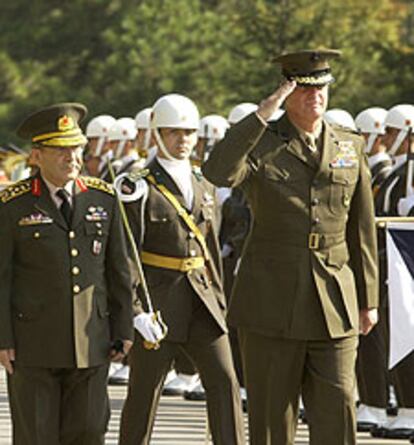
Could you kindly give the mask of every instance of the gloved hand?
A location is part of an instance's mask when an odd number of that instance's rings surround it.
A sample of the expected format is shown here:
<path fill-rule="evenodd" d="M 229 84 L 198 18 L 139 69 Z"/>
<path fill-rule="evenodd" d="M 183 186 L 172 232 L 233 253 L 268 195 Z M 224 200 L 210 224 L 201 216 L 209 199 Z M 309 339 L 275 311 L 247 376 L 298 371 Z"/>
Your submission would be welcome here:
<path fill-rule="evenodd" d="M 167 327 L 162 321 L 160 317 L 159 313 L 149 313 L 145 312 L 138 315 L 134 318 L 134 326 L 147 342 L 155 345 L 159 343 L 166 335 L 167 331 Z"/>
<path fill-rule="evenodd" d="M 414 194 L 413 194 L 399 200 L 398 205 L 398 210 L 399 216 L 408 216 L 411 210 L 414 206 Z"/>

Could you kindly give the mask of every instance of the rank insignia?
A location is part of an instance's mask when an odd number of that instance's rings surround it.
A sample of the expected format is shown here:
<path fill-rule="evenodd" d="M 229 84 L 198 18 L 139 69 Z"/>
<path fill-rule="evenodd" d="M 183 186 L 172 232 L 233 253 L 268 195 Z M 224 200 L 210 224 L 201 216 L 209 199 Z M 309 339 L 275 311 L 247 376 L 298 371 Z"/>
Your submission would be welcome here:
<path fill-rule="evenodd" d="M 329 163 L 330 167 L 335 169 L 348 168 L 354 168 L 358 167 L 359 162 L 358 157 L 353 145 L 353 141 L 338 141 L 338 151 L 335 158 Z"/>
<path fill-rule="evenodd" d="M 34 213 L 27 216 L 21 218 L 18 223 L 19 226 L 29 226 L 45 224 L 49 224 L 53 223 L 53 219 L 48 216 L 38 212 L 39 213 Z"/>
<path fill-rule="evenodd" d="M 108 219 L 108 215 L 106 211 L 103 207 L 99 206 L 95 207 L 96 206 L 91 206 L 88 208 L 88 212 L 85 216 L 86 221 L 94 221 L 92 222 L 99 221 L 103 221 Z"/>

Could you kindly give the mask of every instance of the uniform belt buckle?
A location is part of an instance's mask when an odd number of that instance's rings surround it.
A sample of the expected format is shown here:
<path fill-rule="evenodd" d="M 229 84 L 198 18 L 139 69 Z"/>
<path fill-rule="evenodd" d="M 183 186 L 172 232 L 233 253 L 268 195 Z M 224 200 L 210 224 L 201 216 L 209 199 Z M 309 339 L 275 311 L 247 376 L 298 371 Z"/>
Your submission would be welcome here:
<path fill-rule="evenodd" d="M 192 258 L 188 258 L 184 260 L 182 266 L 182 271 L 185 272 L 186 272 L 192 269 L 193 267 L 193 262 Z"/>
<path fill-rule="evenodd" d="M 317 249 L 319 248 L 320 240 L 320 234 L 318 233 L 310 233 L 308 239 L 308 247 L 311 249 Z"/>

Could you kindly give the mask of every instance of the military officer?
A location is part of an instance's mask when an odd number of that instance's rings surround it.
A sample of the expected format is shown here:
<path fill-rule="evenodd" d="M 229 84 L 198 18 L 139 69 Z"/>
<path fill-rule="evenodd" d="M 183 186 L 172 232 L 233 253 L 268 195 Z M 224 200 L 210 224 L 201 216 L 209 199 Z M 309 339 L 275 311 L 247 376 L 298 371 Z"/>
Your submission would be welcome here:
<path fill-rule="evenodd" d="M 252 445 L 293 445 L 298 407 L 298 398 L 302 394 L 310 429 L 310 443 L 314 445 L 347 445 L 356 443 L 355 433 L 354 370 L 359 332 L 367 333 L 376 322 L 378 302 L 375 225 L 369 172 L 363 152 L 365 144 L 360 136 L 340 127 L 332 127 L 322 119 L 328 100 L 328 84 L 333 81 L 329 61 L 341 53 L 333 50 L 308 50 L 283 55 L 278 58 L 286 81 L 251 114 L 230 129 L 223 140 L 216 145 L 202 169 L 208 180 L 219 186 L 240 186 L 246 194 L 253 214 L 253 227 L 244 250 L 229 309 L 229 323 L 239 327 L 249 408 L 250 441 Z M 286 113 L 275 124 L 266 124 L 268 119 L 284 102 Z"/>
<path fill-rule="evenodd" d="M 0 363 L 6 368 L 8 375 L 8 389 L 13 429 L 13 445 L 103 445 L 109 412 L 106 384 L 109 359 L 120 360 L 130 347 L 133 332 L 131 278 L 127 264 L 126 247 L 117 204 L 111 187 L 99 179 L 79 176 L 82 163 L 82 154 L 86 139 L 78 124 L 86 113 L 86 107 L 76 103 L 61 103 L 39 110 L 25 119 L 18 129 L 18 135 L 32 141 L 32 155 L 40 172 L 34 176 L 10 186 L 0 194 L 0 217 L 2 224 L 0 239 Z"/>
<path fill-rule="evenodd" d="M 197 367 L 206 391 L 208 417 L 214 444 L 222 445 L 244 444 L 244 429 L 239 390 L 232 360 L 225 317 L 226 304 L 220 279 L 219 251 L 216 233 L 216 207 L 213 186 L 204 179 L 199 171 L 193 171 L 190 162 L 190 155 L 196 143 L 199 120 L 198 110 L 191 100 L 181 95 L 171 94 L 162 97 L 154 104 L 152 122 L 158 147 L 157 157 L 149 163 L 148 168 L 131 188 L 132 195 L 123 198 L 131 201 L 126 207 L 136 243 L 139 247 L 154 308 L 159 309 L 168 329 L 168 334 L 157 350 L 146 350 L 142 340 L 153 342 L 160 339 L 160 332 L 144 300 L 134 322 L 138 332 L 129 356 L 131 369 L 128 392 L 121 418 L 120 445 L 149 445 L 157 405 L 162 389 L 162 384 L 179 350 L 191 357 Z"/>

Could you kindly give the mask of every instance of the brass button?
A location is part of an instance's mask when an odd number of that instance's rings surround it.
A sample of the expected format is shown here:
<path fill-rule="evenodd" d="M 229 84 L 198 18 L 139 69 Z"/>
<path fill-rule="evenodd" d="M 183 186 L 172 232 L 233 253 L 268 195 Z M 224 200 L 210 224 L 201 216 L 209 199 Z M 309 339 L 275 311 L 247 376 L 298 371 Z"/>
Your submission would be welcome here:
<path fill-rule="evenodd" d="M 79 252 L 76 248 L 72 248 L 74 249 L 71 249 L 71 256 L 73 257 L 77 257 L 79 253 Z"/>
<path fill-rule="evenodd" d="M 317 217 L 313 219 L 312 222 L 313 225 L 318 225 L 320 222 L 320 218 Z"/>
<path fill-rule="evenodd" d="M 96 227 L 98 228 L 102 228 L 102 223 L 98 222 L 96 222 Z"/>
<path fill-rule="evenodd" d="M 311 202 L 312 207 L 313 206 L 317 206 L 319 203 L 320 202 L 318 198 L 313 198 Z"/>
<path fill-rule="evenodd" d="M 97 233 L 99 236 L 102 236 L 103 233 L 102 230 L 98 230 Z"/>
<path fill-rule="evenodd" d="M 69 233 L 69 237 L 70 239 L 74 239 L 75 237 L 75 232 L 74 231 L 70 231 Z"/>
<path fill-rule="evenodd" d="M 195 257 L 196 255 L 196 251 L 193 249 L 192 248 L 189 252 L 189 253 L 191 257 Z"/>
<path fill-rule="evenodd" d="M 194 239 L 195 237 L 195 236 L 194 232 L 190 231 L 188 235 L 190 239 Z"/>
<path fill-rule="evenodd" d="M 39 232 L 35 232 L 33 235 L 33 236 L 35 239 L 39 239 L 40 237 L 40 233 Z"/>
<path fill-rule="evenodd" d="M 73 292 L 76 294 L 80 292 L 80 290 L 81 290 L 79 285 L 74 285 L 73 288 Z"/>
<path fill-rule="evenodd" d="M 74 266 L 72 269 L 72 274 L 74 275 L 78 275 L 80 272 L 80 268 L 78 266 Z"/>

